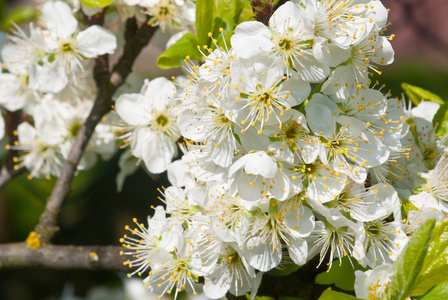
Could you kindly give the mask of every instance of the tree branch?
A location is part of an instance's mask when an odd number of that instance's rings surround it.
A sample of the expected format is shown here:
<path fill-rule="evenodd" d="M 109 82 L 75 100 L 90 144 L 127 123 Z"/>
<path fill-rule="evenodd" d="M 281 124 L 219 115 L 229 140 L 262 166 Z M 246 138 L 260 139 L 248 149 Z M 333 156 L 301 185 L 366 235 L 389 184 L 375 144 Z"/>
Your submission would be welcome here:
<path fill-rule="evenodd" d="M 269 20 L 272 15 L 274 11 L 273 0 L 250 0 L 250 3 L 256 20 L 262 23 L 267 26 L 269 25 Z"/>
<path fill-rule="evenodd" d="M 10 170 L 6 165 L 2 167 L 0 171 L 0 189 L 1 189 L 5 186 L 15 177 L 25 172 L 26 170 L 26 168 L 25 167 L 21 167 L 16 170 L 17 169 Z"/>
<path fill-rule="evenodd" d="M 118 254 L 123 247 L 115 246 L 69 246 L 49 245 L 44 248 L 33 250 L 27 247 L 25 242 L 16 243 L 0 245 L 0 269 L 5 268 L 18 268 L 41 267 L 61 270 L 66 269 L 98 270 L 129 271 L 129 267 L 123 265 L 124 259 Z"/>
<path fill-rule="evenodd" d="M 121 85 L 132 70 L 132 66 L 139 53 L 148 43 L 157 28 L 144 24 L 139 29 L 136 25 L 136 19 L 131 19 L 127 21 L 126 37 L 126 43 L 124 47 L 124 52 L 117 63 L 113 68 L 113 72 L 109 73 L 108 55 L 99 56 L 96 60 L 94 70 L 94 76 L 98 89 L 98 93 L 92 110 L 85 122 L 78 132 L 71 150 L 62 168 L 61 173 L 50 196 L 47 201 L 45 209 L 40 218 L 39 224 L 34 228 L 39 237 L 40 245 L 47 245 L 51 239 L 59 230 L 57 223 L 57 219 L 60 209 L 70 190 L 70 186 L 80 159 L 89 140 L 93 133 L 96 126 L 104 115 L 109 112 L 112 104 L 112 97 L 116 90 Z"/>

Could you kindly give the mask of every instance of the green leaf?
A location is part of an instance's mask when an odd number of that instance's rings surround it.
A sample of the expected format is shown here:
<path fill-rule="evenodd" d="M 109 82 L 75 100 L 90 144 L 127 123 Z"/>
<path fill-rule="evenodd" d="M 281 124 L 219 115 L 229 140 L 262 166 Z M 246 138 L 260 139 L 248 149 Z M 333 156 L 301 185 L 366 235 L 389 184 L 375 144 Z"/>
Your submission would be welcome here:
<path fill-rule="evenodd" d="M 12 27 L 11 21 L 19 25 L 25 23 L 30 22 L 36 19 L 37 15 L 37 12 L 35 8 L 30 6 L 20 6 L 11 10 L 4 18 L 2 22 L 2 29 L 6 30 Z"/>
<path fill-rule="evenodd" d="M 229 46 L 230 44 L 230 38 L 233 34 L 234 30 L 234 27 L 232 23 L 228 23 L 225 19 L 223 19 L 220 17 L 216 17 L 214 21 L 214 27 L 212 32 L 213 34 L 213 38 L 216 39 L 217 44 L 221 47 L 224 47 L 223 35 L 224 34 L 225 41 Z M 224 30 L 222 35 L 220 31 L 220 27 Z M 210 39 L 209 46 L 212 42 L 212 40 Z M 215 49 L 215 46 L 211 47 Z"/>
<path fill-rule="evenodd" d="M 414 187 L 413 192 L 412 190 L 413 194 L 418 194 L 426 190 L 426 184 L 421 184 L 421 185 Z"/>
<path fill-rule="evenodd" d="M 361 267 L 359 264 L 355 264 L 353 268 L 348 257 L 344 257 L 341 264 L 337 263 L 333 263 L 331 269 L 325 272 L 320 273 L 316 276 L 315 280 L 317 284 L 326 285 L 331 285 L 333 284 L 337 287 L 349 291 L 353 291 L 354 289 L 355 276 L 354 271 L 359 270 L 365 271 L 366 269 Z"/>
<path fill-rule="evenodd" d="M 216 16 L 216 12 L 215 1 L 211 0 L 197 0 L 196 3 L 196 36 L 197 40 L 200 45 L 211 45 L 211 40 L 208 33 L 213 31 L 214 25 L 214 21 Z"/>
<path fill-rule="evenodd" d="M 275 298 L 274 297 L 266 296 L 255 296 L 254 300 L 275 300 Z M 246 299 L 249 300 L 251 300 L 251 295 L 247 293 L 246 295 Z"/>
<path fill-rule="evenodd" d="M 443 138 L 443 137 L 448 135 L 448 120 L 447 120 L 438 125 L 435 132 L 439 137 Z"/>
<path fill-rule="evenodd" d="M 435 219 L 429 219 L 426 223 L 421 226 L 414 234 L 400 254 L 394 264 L 395 274 L 391 277 L 391 281 L 384 292 L 382 299 L 387 300 L 402 300 L 408 297 L 416 282 L 418 276 L 422 268 L 427 251 L 429 246 L 432 233 L 434 229 L 435 223 Z"/>
<path fill-rule="evenodd" d="M 85 6 L 96 7 L 104 7 L 109 5 L 115 0 L 80 0 L 82 4 L 87 5 Z"/>
<path fill-rule="evenodd" d="M 235 23 L 235 19 L 237 3 L 235 2 L 239 2 L 236 0 L 215 0 L 215 7 L 218 8 L 216 12 L 216 17 L 218 17 L 223 20 L 228 24 L 234 25 Z"/>
<path fill-rule="evenodd" d="M 157 58 L 157 64 L 160 68 L 165 69 L 173 68 L 179 66 L 181 60 L 185 59 L 186 56 L 190 56 L 190 58 L 194 60 L 198 60 L 202 59 L 202 54 L 198 51 L 197 47 L 198 43 L 195 36 L 191 33 L 186 33 L 186 34 Z"/>
<path fill-rule="evenodd" d="M 223 34 L 227 45 L 230 45 L 230 38 L 233 34 L 235 28 L 238 23 L 238 18 L 241 13 L 241 11 L 244 7 L 240 0 L 214 0 L 216 9 L 216 16 L 214 20 L 213 29 L 211 32 L 213 33 L 213 38 L 217 39 L 217 44 L 222 47 L 224 47 Z M 222 35 L 220 32 L 220 28 L 224 29 L 223 30 Z M 250 4 L 248 1 L 243 4 Z M 209 43 L 210 46 L 211 39 Z"/>
<path fill-rule="evenodd" d="M 320 300 L 351 300 L 360 299 L 355 297 L 344 293 L 333 291 L 329 288 L 328 289 L 324 291 L 322 295 L 317 299 Z"/>
<path fill-rule="evenodd" d="M 242 22 L 251 20 L 255 20 L 254 17 L 253 11 L 249 1 L 245 0 L 235 0 L 235 8 L 234 23 L 237 25 Z"/>
<path fill-rule="evenodd" d="M 201 46 L 206 45 L 209 47 L 213 47 L 211 38 L 207 35 L 211 32 L 218 45 L 224 47 L 223 35 L 228 46 L 230 43 L 230 38 L 232 35 L 236 26 L 241 22 L 253 19 L 253 15 L 250 2 L 246 0 L 197 0 L 196 5 L 196 35 L 198 42 Z M 220 28 L 223 29 L 221 35 Z"/>
<path fill-rule="evenodd" d="M 433 119 L 433 127 L 436 128 L 436 132 L 435 132 L 439 137 L 443 137 L 447 135 L 448 133 L 448 102 L 445 102 L 438 110 L 435 115 Z"/>
<path fill-rule="evenodd" d="M 11 234 L 20 239 L 24 239 L 39 221 L 40 214 L 41 214 L 45 207 L 45 200 L 51 192 L 52 187 L 54 187 L 55 180 L 31 180 L 27 179 L 27 174 L 23 174 L 12 180 L 2 191 L 4 200 L 11 213 L 10 218 Z"/>
<path fill-rule="evenodd" d="M 434 286 L 444 281 L 448 280 L 448 219 L 445 219 L 437 223 L 437 225 L 434 229 L 427 253 L 423 263 L 421 271 L 417 280 L 417 284 L 412 291 L 410 295 L 421 295 L 425 293 Z"/>
<path fill-rule="evenodd" d="M 420 300 L 433 300 L 448 299 L 448 281 L 444 281 L 436 286 L 425 294 Z"/>
<path fill-rule="evenodd" d="M 448 121 L 448 102 L 445 102 L 444 104 L 440 106 L 440 107 L 437 111 L 433 119 L 433 126 L 435 127 L 436 124 L 439 124 L 443 122 L 444 121 Z"/>
<path fill-rule="evenodd" d="M 444 101 L 437 95 L 433 93 L 422 88 L 405 83 L 402 83 L 402 88 L 410 100 L 416 105 L 417 105 L 423 100 L 428 100 L 437 103 L 444 105 Z"/>
<path fill-rule="evenodd" d="M 267 275 L 274 276 L 286 276 L 296 271 L 301 267 L 293 263 L 288 263 L 284 268 L 278 269 L 276 268 L 272 269 L 266 273 Z"/>
<path fill-rule="evenodd" d="M 419 210 L 412 202 L 407 199 L 401 199 L 402 204 L 401 209 L 402 216 L 403 215 L 407 215 L 410 210 Z"/>
<path fill-rule="evenodd" d="M 251 7 L 250 6 L 246 6 L 241 12 L 241 13 L 238 19 L 237 24 L 239 24 L 246 21 L 251 21 L 255 20 L 255 16 Z"/>

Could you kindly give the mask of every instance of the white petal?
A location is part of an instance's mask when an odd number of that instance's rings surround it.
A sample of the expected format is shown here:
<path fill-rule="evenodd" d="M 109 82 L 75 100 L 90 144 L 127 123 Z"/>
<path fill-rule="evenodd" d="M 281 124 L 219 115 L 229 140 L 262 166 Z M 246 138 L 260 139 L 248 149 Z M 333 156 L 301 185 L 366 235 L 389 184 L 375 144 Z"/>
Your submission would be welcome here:
<path fill-rule="evenodd" d="M 151 129 L 149 127 L 145 127 L 141 126 L 136 128 L 132 135 L 132 139 L 131 150 L 132 155 L 138 158 L 142 159 L 144 154 L 146 150 L 146 145 L 150 139 L 152 135 Z"/>
<path fill-rule="evenodd" d="M 214 272 L 210 275 L 205 277 L 205 283 L 203 288 L 204 292 L 208 298 L 213 299 L 218 299 L 224 297 L 230 288 L 232 278 L 228 272 L 227 268 L 221 267 Z"/>
<path fill-rule="evenodd" d="M 151 135 L 150 140 L 146 141 L 146 145 L 144 150 L 142 159 L 144 160 L 146 166 L 150 172 L 156 174 L 164 172 L 168 167 L 172 160 L 176 152 L 176 146 L 174 142 L 168 137 L 164 135 L 153 132 L 152 137 Z"/>
<path fill-rule="evenodd" d="M 138 164 L 137 166 L 138 159 L 133 157 L 129 151 L 125 151 L 120 157 L 118 164 L 119 164 L 120 170 L 116 178 L 117 192 L 121 192 L 126 178 L 127 176 L 133 174 L 138 168 Z"/>
<path fill-rule="evenodd" d="M 193 176 L 192 175 L 189 170 L 189 168 L 186 163 L 181 160 L 177 160 L 172 163 L 168 167 L 167 171 L 168 178 L 171 184 L 175 186 L 182 187 L 186 186 L 187 188 L 190 187 L 190 188 L 195 187 L 196 183 Z"/>
<path fill-rule="evenodd" d="M 313 231 L 315 224 L 315 218 L 313 212 L 307 207 L 300 205 L 300 207 L 296 207 L 292 205 L 290 206 L 286 206 L 287 212 L 283 213 L 284 219 L 283 221 L 286 227 L 291 230 L 290 234 L 296 238 L 305 237 L 309 235 Z"/>
<path fill-rule="evenodd" d="M 291 107 L 301 104 L 308 96 L 311 90 L 310 83 L 302 80 L 297 76 L 295 76 L 290 78 L 281 84 L 278 92 L 287 91 L 290 93 L 285 100 L 289 105 Z"/>
<path fill-rule="evenodd" d="M 51 64 L 46 64 L 43 66 L 36 65 L 32 70 L 35 70 L 36 73 L 30 73 L 29 82 L 29 86 L 46 92 L 55 93 L 59 92 L 67 85 L 68 81 L 68 77 L 65 70 L 65 67 L 61 65 L 56 61 Z"/>
<path fill-rule="evenodd" d="M 291 2 L 287 2 L 279 7 L 274 13 L 271 17 L 269 21 L 269 25 L 271 29 L 280 33 L 288 32 L 289 29 L 297 29 L 299 26 L 303 28 L 302 21 L 303 16 L 298 6 Z"/>
<path fill-rule="evenodd" d="M 231 39 L 231 43 L 233 48 L 239 57 L 247 59 L 257 56 L 263 53 L 271 50 L 274 46 L 271 40 L 271 35 L 269 30 L 266 26 L 261 23 L 257 21 L 248 21 L 240 24 L 235 28 L 235 32 Z"/>
<path fill-rule="evenodd" d="M 318 103 L 311 105 L 311 101 L 310 104 L 306 106 L 306 115 L 308 122 L 309 126 L 313 132 L 317 134 L 322 135 L 327 138 L 329 138 L 333 136 L 335 132 L 336 125 L 334 116 L 331 112 L 329 108 L 323 105 Z"/>
<path fill-rule="evenodd" d="M 76 31 L 78 24 L 77 20 L 73 15 L 69 6 L 61 1 L 55 2 L 48 2 L 42 7 L 40 19 L 44 22 L 49 30 L 57 32 L 57 37 L 65 39 L 70 38 L 72 34 Z"/>
<path fill-rule="evenodd" d="M 174 102 L 175 99 L 176 89 L 173 83 L 169 80 L 163 77 L 159 77 L 150 81 L 146 80 L 144 85 L 140 93 L 151 99 L 154 109 L 160 111 L 164 111 L 169 104 Z"/>
<path fill-rule="evenodd" d="M 375 45 L 376 53 L 374 54 L 378 55 L 371 59 L 373 60 L 372 61 L 383 65 L 387 65 L 393 63 L 394 59 L 394 51 L 391 44 L 387 38 L 382 36 L 378 38 L 380 39 L 379 40 Z"/>
<path fill-rule="evenodd" d="M 20 78 L 12 74 L 8 73 L 0 73 L 0 103 L 7 109 L 11 111 L 15 111 L 22 108 L 28 95 L 22 95 L 23 91 L 20 90 Z"/>
<path fill-rule="evenodd" d="M 17 130 L 18 132 L 18 139 L 20 144 L 28 146 L 34 143 L 36 138 L 36 131 L 34 127 L 32 126 L 27 122 L 23 122 L 21 123 L 20 123 Z"/>
<path fill-rule="evenodd" d="M 281 261 L 282 255 L 281 244 L 277 237 L 275 240 L 278 241 L 278 245 L 269 245 L 266 243 L 263 244 L 260 237 L 253 237 L 248 239 L 247 244 L 247 252 L 246 256 L 250 265 L 259 270 L 265 272 L 277 266 Z M 272 240 L 269 236 L 268 241 Z M 276 232 L 272 234 L 277 234 Z"/>
<path fill-rule="evenodd" d="M 242 171 L 241 177 L 237 178 L 237 182 L 236 184 L 238 188 L 237 190 L 240 196 L 243 200 L 252 202 L 255 201 L 261 200 L 265 197 L 264 196 L 261 192 L 261 190 L 264 190 L 264 185 L 261 184 L 261 180 L 256 180 L 253 176 L 249 177 L 248 175 L 243 172 Z"/>
<path fill-rule="evenodd" d="M 92 58 L 99 55 L 108 54 L 113 54 L 117 46 L 117 41 L 115 36 L 109 31 L 100 26 L 94 25 L 81 32 L 77 36 L 77 48 L 82 55 L 88 58 Z"/>
<path fill-rule="evenodd" d="M 304 239 L 300 238 L 295 238 L 291 236 L 289 239 L 289 244 L 288 251 L 289 255 L 294 262 L 298 265 L 303 265 L 306 263 L 308 250 L 308 245 Z"/>
<path fill-rule="evenodd" d="M 149 124 L 152 119 L 152 105 L 149 99 L 140 94 L 122 94 L 116 101 L 115 105 L 116 111 L 119 115 L 121 119 L 130 125 L 145 125 Z"/>
<path fill-rule="evenodd" d="M 330 55 L 330 65 L 331 67 L 335 67 L 345 62 L 350 58 L 351 52 L 351 48 L 345 49 L 341 48 L 334 44 L 329 44 L 328 47 L 329 47 Z"/>
<path fill-rule="evenodd" d="M 278 171 L 278 167 L 277 162 L 274 157 L 268 155 L 264 152 L 260 151 L 252 154 L 248 154 L 250 157 L 244 168 L 246 173 L 249 174 L 260 175 L 266 178 L 271 178 L 276 175 Z"/>
<path fill-rule="evenodd" d="M 2 115 L 0 112 L 0 139 L 4 139 L 3 138 L 5 134 L 5 123 Z"/>
<path fill-rule="evenodd" d="M 442 210 L 437 200 L 430 194 L 426 192 L 422 192 L 418 194 L 410 196 L 409 199 L 417 208 L 422 209 L 426 207 L 433 208 L 438 210 Z"/>
<path fill-rule="evenodd" d="M 384 6 L 381 1 L 371 1 L 367 4 L 371 9 L 367 15 L 367 17 L 371 17 L 378 26 L 380 28 L 386 27 L 387 23 L 388 11 Z"/>
<path fill-rule="evenodd" d="M 412 117 L 415 117 L 423 119 L 431 123 L 434 117 L 434 116 L 440 107 L 440 104 L 434 102 L 428 101 L 422 101 L 416 107 L 412 108 L 411 113 L 412 113 Z"/>

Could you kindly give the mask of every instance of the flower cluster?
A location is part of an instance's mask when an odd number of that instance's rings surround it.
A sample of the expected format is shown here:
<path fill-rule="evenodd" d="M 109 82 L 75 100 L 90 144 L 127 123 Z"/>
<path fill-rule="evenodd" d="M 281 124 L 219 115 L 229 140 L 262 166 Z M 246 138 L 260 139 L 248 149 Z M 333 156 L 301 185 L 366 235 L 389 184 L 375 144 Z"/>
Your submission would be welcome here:
<path fill-rule="evenodd" d="M 221 298 L 228 292 L 239 295 L 249 292 L 256 294 L 263 273 L 275 268 L 281 269 L 290 264 L 302 265 L 317 255 L 331 267 L 333 260 L 348 257 L 351 262 L 372 268 L 387 266 L 394 261 L 415 229 L 428 217 L 443 218 L 448 208 L 447 155 L 446 138 L 441 140 L 435 134 L 431 124 L 432 116 L 421 116 L 423 108 L 408 109 L 403 100 L 392 98 L 371 86 L 368 73 L 392 62 L 394 54 L 389 41 L 392 37 L 383 36 L 387 22 L 387 11 L 380 1 L 320 1 L 303 0 L 286 2 L 270 17 L 268 26 L 255 20 L 238 24 L 228 44 L 212 49 L 205 46 L 204 63 L 196 66 L 188 58 L 183 62 L 189 76 L 175 80 L 177 87 L 161 77 L 145 84 L 141 94 L 124 95 L 117 100 L 117 112 L 127 124 L 122 136 L 130 144 L 133 155 L 144 161 L 148 170 L 167 171 L 172 185 L 161 192 L 167 208 L 158 207 L 148 226 L 136 223 L 136 228 L 126 228 L 136 237 L 126 236 L 121 241 L 127 249 L 123 254 L 133 256 L 126 263 L 140 275 L 150 267 L 149 276 L 144 279 L 151 291 L 163 295 L 187 290 L 196 293 L 201 287 L 198 277 L 204 277 L 203 290 L 209 298 Z M 182 159 L 169 164 L 175 153 L 173 146 L 180 134 L 184 138 Z M 368 280 L 360 278 L 356 286 L 364 286 Z M 368 299 L 368 293 L 363 291 L 358 294 Z"/>
<path fill-rule="evenodd" d="M 96 91 L 93 79 L 90 72 L 84 70 L 89 59 L 100 55 L 113 53 L 118 45 L 113 33 L 96 24 L 83 30 L 68 5 L 62 2 L 48 2 L 42 6 L 39 26 L 30 25 L 28 36 L 23 30 L 16 26 L 9 38 L 11 42 L 2 48 L 1 55 L 4 69 L 0 76 L 0 105 L 11 112 L 21 109 L 26 113 L 26 118 L 17 128 L 18 139 L 12 147 L 17 150 L 24 150 L 24 155 L 16 160 L 16 168 L 23 164 L 30 172 L 30 177 L 43 177 L 58 176 L 64 161 L 68 156 L 75 137 L 91 110 Z M 107 158 L 115 151 L 115 134 L 108 121 L 103 121 L 97 128 L 77 169 L 85 169 L 95 164 L 98 153 Z"/>
<path fill-rule="evenodd" d="M 161 77 L 145 81 L 139 93 L 118 92 L 113 109 L 96 127 L 77 169 L 82 170 L 94 165 L 99 155 L 107 159 L 119 148 L 126 148 L 118 162 L 122 170 L 117 178 L 119 190 L 127 176 L 141 163 L 151 173 L 167 172 L 172 185 L 160 191 L 164 207 L 158 206 L 146 225 L 134 220 L 135 226 L 125 226 L 130 233 L 121 239 L 132 275 L 139 274 L 152 293 L 177 295 L 183 291 L 218 299 L 228 294 L 255 296 L 264 273 L 294 265 L 302 266 L 316 256 L 317 265 L 348 262 L 371 269 L 366 272 L 358 271 L 355 286 L 358 297 L 368 299 L 380 296 L 392 272 L 391 266 L 415 230 L 428 218 L 443 219 L 448 212 L 448 139 L 437 135 L 432 121 L 440 105 L 424 101 L 412 109 L 404 100 L 392 98 L 368 78 L 373 71 L 380 74 L 379 67 L 393 62 L 394 52 L 389 41 L 394 37 L 385 35 L 388 11 L 379 0 L 291 0 L 282 5 L 272 14 L 267 24 L 252 20 L 240 23 L 234 31 L 221 29 L 222 38 L 215 39 L 210 32 L 211 46 L 197 47 L 204 59 L 198 65 L 187 57 L 183 62 L 186 75 L 170 80 Z M 16 26 L 1 52 L 0 103 L 2 110 L 25 112 L 16 132 L 17 140 L 10 147 L 24 155 L 15 158 L 16 167 L 25 166 L 33 177 L 59 176 L 64 162 L 69 156 L 77 135 L 91 112 L 97 92 L 88 64 L 90 59 L 116 52 L 117 40 L 114 34 L 99 25 L 87 26 L 76 17 L 97 13 L 99 8 L 86 8 L 75 0 L 71 6 L 59 1 L 49 1 L 41 5 L 38 25 L 31 24 L 28 33 Z M 196 1 L 192 0 L 115 0 L 116 14 L 123 20 L 132 17 L 162 29 L 194 30 Z M 4 121 L 0 117 L 0 138 L 4 135 Z M 169 43 L 179 39 L 185 30 L 174 35 Z M 211 29 L 218 32 L 219 22 Z"/>
<path fill-rule="evenodd" d="M 89 70 L 89 60 L 105 54 L 113 54 L 117 47 L 117 40 L 114 34 L 101 26 L 95 25 L 86 28 L 78 19 L 81 6 L 84 14 L 96 14 L 99 8 L 86 7 L 77 1 L 70 2 L 71 6 L 61 1 L 48 1 L 39 7 L 40 15 L 38 26 L 30 24 L 28 34 L 16 24 L 9 38 L 10 42 L 2 48 L 1 55 L 3 69 L 0 75 L 0 106 L 9 111 L 23 110 L 26 114 L 17 131 L 18 139 L 11 147 L 16 150 L 22 150 L 23 156 L 15 158 L 16 169 L 24 165 L 30 172 L 30 177 L 44 177 L 59 176 L 63 163 L 67 159 L 75 138 L 91 110 L 97 93 L 92 74 Z M 106 160 L 117 150 L 116 131 L 123 132 L 117 136 L 124 139 L 124 144 L 132 145 L 133 154 L 147 163 L 149 171 L 155 173 L 163 172 L 177 150 L 174 143 L 180 135 L 177 129 L 171 126 L 177 122 L 175 116 L 168 112 L 176 100 L 175 93 L 169 90 L 158 95 L 154 94 L 154 90 L 170 88 L 171 82 L 160 79 L 162 87 L 155 81 L 143 87 L 142 96 L 136 101 L 133 96 L 125 96 L 117 102 L 117 110 L 109 113 L 96 128 L 77 169 L 82 170 L 95 165 L 98 153 Z M 155 26 L 183 29 L 191 28 L 194 18 L 195 7 L 193 2 L 164 0 L 156 1 L 138 1 L 124 0 L 114 3 L 120 16 L 125 19 L 131 17 L 145 21 L 146 17 L 141 12 L 144 6 L 151 17 L 148 22 Z M 139 107 L 137 103 L 142 103 L 142 113 L 148 111 L 152 116 L 130 120 L 125 116 L 129 106 Z M 157 103 L 148 107 L 144 102 L 145 95 L 150 95 Z M 0 115 L 0 139 L 5 135 L 4 119 Z M 119 117 L 132 126 L 132 130 L 119 123 Z M 122 156 L 121 164 L 127 164 L 126 156 Z M 143 128 L 150 124 L 155 124 L 150 130 Z M 119 186 L 123 184 L 125 173 L 122 180 L 118 180 Z M 154 143 L 141 142 L 154 139 Z M 131 170 L 136 168 L 133 160 Z M 141 143 L 136 146 L 137 138 Z M 137 128 L 135 133 L 130 132 Z"/>
<path fill-rule="evenodd" d="M 146 15 L 150 16 L 148 23 L 154 26 L 159 26 L 164 33 L 167 27 L 171 30 L 176 29 L 184 29 L 194 27 L 196 6 L 195 5 L 195 1 L 191 0 L 121 0 L 121 2 L 129 8 L 134 8 L 137 12 L 141 11 Z"/>

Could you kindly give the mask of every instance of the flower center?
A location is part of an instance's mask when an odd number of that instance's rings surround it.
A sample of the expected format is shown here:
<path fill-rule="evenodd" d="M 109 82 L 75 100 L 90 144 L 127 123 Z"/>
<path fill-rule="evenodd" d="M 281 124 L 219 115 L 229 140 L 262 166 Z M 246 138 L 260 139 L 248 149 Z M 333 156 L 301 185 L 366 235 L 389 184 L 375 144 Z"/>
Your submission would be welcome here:
<path fill-rule="evenodd" d="M 73 48 L 71 44 L 69 43 L 65 43 L 61 46 L 61 50 L 66 53 L 73 51 Z"/>
<path fill-rule="evenodd" d="M 71 124 L 71 125 L 68 129 L 68 135 L 69 139 L 76 137 L 77 134 L 82 125 L 80 122 L 75 121 L 75 122 Z"/>
<path fill-rule="evenodd" d="M 301 171 L 306 175 L 310 175 L 312 176 L 317 170 L 317 166 L 313 163 L 309 164 L 303 164 L 301 168 Z M 299 167 L 298 169 L 300 169 Z"/>
<path fill-rule="evenodd" d="M 217 119 L 216 117 L 216 122 L 218 125 L 219 126 L 226 125 L 229 121 L 229 120 L 223 113 L 219 113 Z"/>
<path fill-rule="evenodd" d="M 20 82 L 20 86 L 22 90 L 26 90 L 28 86 L 29 77 L 25 75 L 19 75 Z"/>
<path fill-rule="evenodd" d="M 227 258 L 228 262 L 228 264 L 239 264 L 240 260 L 239 256 L 237 252 L 232 252 L 234 253 L 228 254 Z"/>
<path fill-rule="evenodd" d="M 173 127 L 173 124 L 175 124 L 175 120 L 169 113 L 162 111 L 154 111 L 153 114 L 154 119 L 153 120 L 149 126 L 160 132 L 164 132 L 171 135 L 171 131 Z"/>
<path fill-rule="evenodd" d="M 382 224 L 380 223 L 374 222 L 374 223 L 370 225 L 367 229 L 368 234 L 375 236 L 379 234 L 380 233 L 380 229 L 378 225 Z"/>
<path fill-rule="evenodd" d="M 425 145 L 423 145 L 423 160 L 425 164 L 425 166 L 429 168 L 430 169 L 434 168 L 434 166 L 436 162 L 437 155 L 436 153 L 436 149 L 425 148 Z M 435 146 L 434 148 L 436 148 Z"/>
<path fill-rule="evenodd" d="M 292 48 L 292 41 L 288 40 L 290 39 L 282 38 L 284 39 L 281 39 L 278 45 L 279 45 L 279 47 L 286 51 L 290 51 Z"/>
<path fill-rule="evenodd" d="M 295 121 L 290 121 L 283 124 L 282 128 L 283 134 L 279 137 L 287 140 L 289 145 L 291 146 L 291 144 L 301 138 L 304 133 L 304 129 L 302 125 Z"/>
<path fill-rule="evenodd" d="M 271 94 L 268 92 L 264 92 L 260 94 L 254 96 L 255 99 L 262 104 L 268 105 L 269 107 L 271 99 Z"/>
<path fill-rule="evenodd" d="M 156 122 L 160 127 L 163 127 L 168 124 L 169 121 L 167 117 L 163 115 L 161 115 L 157 117 Z"/>
<path fill-rule="evenodd" d="M 162 6 L 164 7 L 160 7 L 159 12 L 159 17 L 163 18 L 166 17 L 169 13 L 169 8 L 166 6 Z"/>

